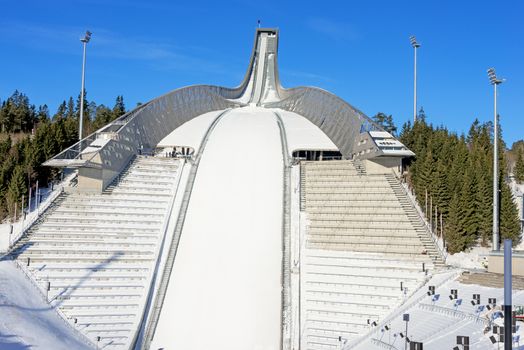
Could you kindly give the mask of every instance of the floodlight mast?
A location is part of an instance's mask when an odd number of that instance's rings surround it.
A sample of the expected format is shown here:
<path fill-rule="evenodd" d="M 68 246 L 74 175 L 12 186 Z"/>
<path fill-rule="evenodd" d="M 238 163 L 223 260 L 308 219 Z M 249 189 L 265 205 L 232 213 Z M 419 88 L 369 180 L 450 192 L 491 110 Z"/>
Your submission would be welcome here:
<path fill-rule="evenodd" d="M 411 45 L 414 49 L 414 93 L 413 112 L 413 116 L 414 124 L 417 120 L 417 49 L 421 46 L 417 41 L 415 36 L 410 36 L 410 41 Z"/>
<path fill-rule="evenodd" d="M 79 40 L 83 43 L 83 50 L 82 73 L 81 85 L 80 104 L 79 127 L 79 141 L 81 141 L 83 137 L 83 123 L 84 101 L 85 78 L 86 53 L 86 48 L 87 44 L 90 40 L 92 34 L 90 31 L 86 31 L 84 37 Z M 83 151 L 82 150 L 81 143 L 79 145 L 79 152 Z"/>
<path fill-rule="evenodd" d="M 492 248 L 494 252 L 500 250 L 499 237 L 499 200 L 498 159 L 498 125 L 497 102 L 497 86 L 506 80 L 504 79 L 499 79 L 496 75 L 494 68 L 489 68 L 487 72 L 490 82 L 494 87 L 494 141 L 493 164 L 493 237 Z"/>

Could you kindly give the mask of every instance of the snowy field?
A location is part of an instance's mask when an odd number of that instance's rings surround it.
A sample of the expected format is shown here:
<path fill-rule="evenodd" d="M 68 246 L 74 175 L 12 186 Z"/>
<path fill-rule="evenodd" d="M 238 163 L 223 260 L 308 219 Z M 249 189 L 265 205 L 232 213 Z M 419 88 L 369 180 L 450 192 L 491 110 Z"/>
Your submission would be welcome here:
<path fill-rule="evenodd" d="M 12 261 L 2 260 L 0 264 L 0 350 L 7 350 L 38 349 L 49 350 L 91 349 L 75 336 L 74 332 L 65 323 L 51 306 L 44 302 L 34 286 L 27 280 L 22 272 L 18 270 Z"/>
<path fill-rule="evenodd" d="M 233 110 L 225 115 L 212 132 L 201 160 L 163 309 L 151 348 L 184 349 L 277 350 L 280 346 L 281 322 L 281 283 L 282 209 L 283 160 L 279 130 L 274 114 L 267 110 L 252 107 Z"/>

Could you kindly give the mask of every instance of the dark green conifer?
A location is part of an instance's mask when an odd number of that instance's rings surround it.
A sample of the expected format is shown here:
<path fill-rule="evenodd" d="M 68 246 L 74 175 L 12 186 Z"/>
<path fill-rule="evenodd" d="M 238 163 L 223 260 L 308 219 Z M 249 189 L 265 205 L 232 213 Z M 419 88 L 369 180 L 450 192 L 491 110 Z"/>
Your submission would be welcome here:
<path fill-rule="evenodd" d="M 514 173 L 515 179 L 518 183 L 524 183 L 524 152 L 523 152 L 521 147 L 517 148 L 516 156 L 516 160 L 513 173 Z"/>
<path fill-rule="evenodd" d="M 501 239 L 512 239 L 515 246 L 520 242 L 520 222 L 518 216 L 518 212 L 510 189 L 508 185 L 504 181 L 501 185 L 500 200 L 500 231 Z"/>
<path fill-rule="evenodd" d="M 445 223 L 445 233 L 444 235 L 448 252 L 452 254 L 459 252 L 465 249 L 467 245 L 467 239 L 464 233 L 464 231 L 460 222 L 461 215 L 462 213 L 458 194 L 454 194 L 450 202 L 449 207 L 449 214 Z"/>

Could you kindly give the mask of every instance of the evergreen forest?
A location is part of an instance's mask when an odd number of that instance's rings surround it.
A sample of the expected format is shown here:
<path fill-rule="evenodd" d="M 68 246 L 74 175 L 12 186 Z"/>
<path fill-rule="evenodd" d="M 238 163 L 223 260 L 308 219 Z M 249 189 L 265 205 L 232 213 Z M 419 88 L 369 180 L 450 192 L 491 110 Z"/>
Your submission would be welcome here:
<path fill-rule="evenodd" d="M 410 121 L 404 125 L 400 134 L 400 140 L 417 155 L 406 162 L 407 170 L 405 179 L 415 195 L 422 209 L 431 220 L 436 233 L 443 235 L 449 253 L 456 253 L 476 245 L 491 246 L 493 210 L 493 122 L 481 123 L 477 120 L 473 122 L 467 135 L 458 135 L 449 131 L 444 127 L 436 127 L 426 122 L 426 118 L 423 114 L 413 125 Z M 507 150 L 500 133 L 499 137 L 499 186 L 500 232 L 501 240 L 508 238 L 512 239 L 514 244 L 519 244 L 520 224 L 517 207 L 508 183 L 511 166 L 517 182 L 524 182 L 524 141 L 515 142 L 511 150 Z M 509 161 L 508 156 L 517 159 L 513 162 Z"/>
<path fill-rule="evenodd" d="M 42 105 L 36 108 L 25 94 L 16 91 L 4 101 L 0 101 L 0 221 L 8 217 L 13 218 L 20 215 L 20 209 L 27 206 L 30 186 L 34 191 L 37 181 L 41 187 L 56 179 L 59 175 L 59 170 L 43 166 L 42 163 L 78 141 L 78 127 L 80 96 L 75 100 L 71 97 L 60 104 L 55 114 L 51 116 L 47 105 Z M 84 124 L 83 137 L 88 135 L 126 112 L 123 97 L 118 95 L 113 108 L 91 102 L 84 98 Z"/>

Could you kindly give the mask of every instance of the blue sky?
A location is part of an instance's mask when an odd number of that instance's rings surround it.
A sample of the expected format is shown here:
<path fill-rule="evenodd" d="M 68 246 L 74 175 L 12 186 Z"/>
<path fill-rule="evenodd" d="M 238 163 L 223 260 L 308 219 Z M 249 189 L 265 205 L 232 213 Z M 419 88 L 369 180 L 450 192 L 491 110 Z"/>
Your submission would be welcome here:
<path fill-rule="evenodd" d="M 524 2 L 520 1 L 306 1 L 264 1 L 244 0 L 230 1 L 60 0 L 38 1 L 0 1 L 0 99 L 5 99 L 16 89 L 24 91 L 35 105 L 47 103 L 53 114 L 61 101 L 72 95 L 77 96 L 80 89 L 81 51 L 80 37 L 87 28 L 94 33 L 88 48 L 87 82 L 88 99 L 113 106 L 116 95 L 123 95 L 128 108 L 182 86 L 202 83 L 235 86 L 241 81 L 247 66 L 257 20 L 261 19 L 263 27 L 280 28 L 279 59 L 281 80 L 284 86 L 311 85 L 329 90 L 371 116 L 379 112 L 392 114 L 398 126 L 412 118 L 413 51 L 407 38 L 414 33 L 422 45 L 419 51 L 419 106 L 423 106 L 430 121 L 459 133 L 467 131 L 475 117 L 482 121 L 492 120 L 493 96 L 485 70 L 492 66 L 508 81 L 500 87 L 499 109 L 504 137 L 509 146 L 516 140 L 524 138 Z"/>

